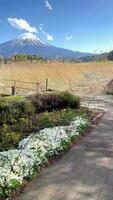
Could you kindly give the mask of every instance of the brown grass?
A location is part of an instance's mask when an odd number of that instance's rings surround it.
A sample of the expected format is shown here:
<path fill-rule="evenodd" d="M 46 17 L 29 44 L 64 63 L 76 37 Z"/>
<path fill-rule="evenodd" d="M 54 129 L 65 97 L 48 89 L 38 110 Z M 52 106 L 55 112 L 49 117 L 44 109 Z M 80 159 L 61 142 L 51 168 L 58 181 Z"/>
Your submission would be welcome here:
<path fill-rule="evenodd" d="M 57 90 L 71 90 L 77 92 L 84 92 L 88 93 L 89 92 L 102 91 L 107 82 L 113 78 L 113 62 L 103 62 L 83 63 L 61 63 L 55 62 L 53 63 L 19 63 L 13 64 L 15 63 L 5 65 L 3 64 L 0 65 L 0 83 L 3 83 L 2 79 L 13 79 L 27 81 L 35 82 L 39 82 L 42 88 L 45 88 L 45 79 L 48 78 L 49 80 L 49 88 Z"/>

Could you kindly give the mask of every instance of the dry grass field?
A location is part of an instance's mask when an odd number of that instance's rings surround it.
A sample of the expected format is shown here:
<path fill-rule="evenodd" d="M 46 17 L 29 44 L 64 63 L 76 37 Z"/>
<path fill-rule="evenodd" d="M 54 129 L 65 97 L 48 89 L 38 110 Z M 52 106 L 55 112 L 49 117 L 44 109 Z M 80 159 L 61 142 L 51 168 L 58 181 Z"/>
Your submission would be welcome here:
<path fill-rule="evenodd" d="M 0 79 L 1 91 L 2 89 L 3 91 L 2 86 L 13 84 L 10 82 L 4 82 L 3 79 L 8 79 L 19 80 L 24 81 L 39 82 L 42 89 L 45 88 L 45 79 L 48 78 L 49 82 L 49 88 L 56 90 L 70 90 L 77 93 L 81 93 L 100 92 L 102 91 L 108 81 L 109 82 L 113 77 L 113 62 L 107 62 L 102 61 L 104 62 L 81 63 L 61 63 L 57 62 L 45 63 L 15 63 L 9 64 L 3 65 L 5 64 L 0 64 Z M 29 83 L 29 85 L 25 87 L 31 87 Z"/>

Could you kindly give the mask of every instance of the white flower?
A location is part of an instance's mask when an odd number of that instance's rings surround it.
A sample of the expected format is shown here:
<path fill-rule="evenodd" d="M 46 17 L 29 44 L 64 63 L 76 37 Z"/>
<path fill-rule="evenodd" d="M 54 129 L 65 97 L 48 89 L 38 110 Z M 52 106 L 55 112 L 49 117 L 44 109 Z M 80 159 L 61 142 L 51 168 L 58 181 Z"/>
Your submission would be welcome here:
<path fill-rule="evenodd" d="M 18 149 L 11 150 L 2 152 L 0 154 L 0 185 L 5 188 L 9 189 L 9 192 L 12 185 L 12 180 L 15 180 L 22 184 L 24 178 L 27 178 L 34 173 L 34 168 L 39 166 L 45 162 L 47 161 L 48 156 L 50 156 L 54 154 L 58 154 L 59 150 L 63 150 L 63 146 L 62 142 L 69 142 L 72 137 L 76 138 L 77 137 L 81 134 L 81 130 L 82 128 L 87 126 L 88 125 L 88 121 L 84 118 L 80 117 L 76 117 L 70 124 L 69 126 L 62 126 L 51 128 L 46 128 L 42 130 L 35 134 L 32 134 L 26 138 L 19 142 Z"/>

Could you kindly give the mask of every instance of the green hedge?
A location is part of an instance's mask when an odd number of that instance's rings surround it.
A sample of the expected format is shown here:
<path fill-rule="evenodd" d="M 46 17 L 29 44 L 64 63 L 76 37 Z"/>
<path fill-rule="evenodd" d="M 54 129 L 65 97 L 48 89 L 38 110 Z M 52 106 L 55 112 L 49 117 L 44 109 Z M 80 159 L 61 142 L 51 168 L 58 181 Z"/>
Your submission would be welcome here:
<path fill-rule="evenodd" d="M 37 113 L 47 111 L 57 110 L 61 109 L 70 108 L 79 108 L 80 104 L 80 98 L 77 96 L 73 95 L 68 92 L 56 92 L 58 93 L 46 94 L 39 94 L 33 95 L 28 98 L 26 98 L 19 96 L 4 97 L 0 99 L 0 125 L 4 124 L 5 123 L 13 123 L 17 121 L 21 118 L 27 117 L 34 114 L 36 110 Z"/>
<path fill-rule="evenodd" d="M 0 99 L 0 124 L 9 123 L 13 123 L 13 122 L 18 120 L 20 118 L 25 117 L 31 115 L 35 112 L 35 109 L 31 101 L 23 97 L 17 96 L 13 96 L 9 97 L 4 97 Z"/>
<path fill-rule="evenodd" d="M 66 107 L 72 108 L 76 108 L 80 107 L 80 97 L 78 96 L 76 96 L 68 92 L 62 92 L 57 95 L 60 97 L 61 97 Z"/>
<path fill-rule="evenodd" d="M 56 110 L 60 109 L 71 108 L 79 108 L 80 106 L 80 98 L 77 96 L 70 94 L 72 93 L 66 92 L 58 92 L 54 93 L 40 94 L 33 95 L 28 98 L 32 101 L 32 102 L 35 107 L 36 111 L 36 112 L 40 112 Z"/>

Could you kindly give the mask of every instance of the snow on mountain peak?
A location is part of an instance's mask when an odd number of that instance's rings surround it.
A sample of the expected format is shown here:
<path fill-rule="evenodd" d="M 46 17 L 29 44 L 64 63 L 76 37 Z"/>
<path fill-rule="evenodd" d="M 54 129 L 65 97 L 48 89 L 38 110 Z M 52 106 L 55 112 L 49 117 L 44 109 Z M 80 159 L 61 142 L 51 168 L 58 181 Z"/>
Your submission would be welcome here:
<path fill-rule="evenodd" d="M 37 45 L 46 45 L 46 43 L 45 43 L 38 38 L 37 36 L 32 33 L 26 32 L 28 33 L 21 34 L 16 40 L 17 42 L 23 44 L 25 42 Z"/>

